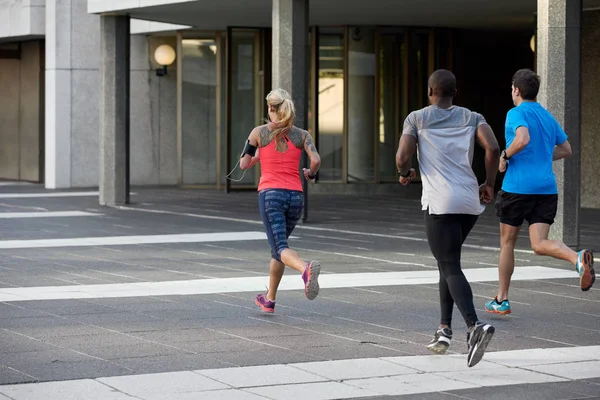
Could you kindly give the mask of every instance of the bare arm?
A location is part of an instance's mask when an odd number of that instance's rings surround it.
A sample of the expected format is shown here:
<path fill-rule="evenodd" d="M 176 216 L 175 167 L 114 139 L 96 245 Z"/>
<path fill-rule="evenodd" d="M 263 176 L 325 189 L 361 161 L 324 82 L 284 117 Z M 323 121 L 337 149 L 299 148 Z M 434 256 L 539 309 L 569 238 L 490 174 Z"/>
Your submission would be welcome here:
<path fill-rule="evenodd" d="M 491 127 L 487 124 L 482 124 L 477 128 L 476 135 L 478 143 L 484 148 L 485 152 L 486 182 L 486 186 L 494 186 L 498 169 L 500 154 L 499 145 Z"/>
<path fill-rule="evenodd" d="M 512 142 L 510 146 L 506 150 L 506 156 L 509 158 L 522 151 L 528 144 L 530 140 L 529 130 L 525 127 L 521 126 L 516 129 L 515 138 Z"/>
<path fill-rule="evenodd" d="M 398 150 L 396 156 L 396 164 L 398 172 L 403 175 L 407 175 L 410 171 L 413 156 L 417 149 L 417 141 L 415 137 L 411 135 L 407 134 L 403 134 L 400 139 L 399 144 Z"/>
<path fill-rule="evenodd" d="M 304 148 L 310 160 L 310 176 L 314 177 L 317 173 L 320 167 L 321 161 L 320 156 L 312 140 L 311 134 L 307 132 L 304 139 Z"/>
<path fill-rule="evenodd" d="M 241 157 L 240 162 L 240 167 L 242 170 L 246 170 L 250 168 L 256 164 L 259 160 L 259 129 L 255 127 L 247 138 L 251 145 L 257 147 L 256 153 L 254 157 L 250 156 L 249 154 L 245 154 Z"/>
<path fill-rule="evenodd" d="M 566 141 L 559 145 L 555 146 L 553 156 L 553 161 L 559 160 L 565 158 L 566 158 L 572 155 L 572 149 L 570 144 L 568 140 L 566 140 Z"/>

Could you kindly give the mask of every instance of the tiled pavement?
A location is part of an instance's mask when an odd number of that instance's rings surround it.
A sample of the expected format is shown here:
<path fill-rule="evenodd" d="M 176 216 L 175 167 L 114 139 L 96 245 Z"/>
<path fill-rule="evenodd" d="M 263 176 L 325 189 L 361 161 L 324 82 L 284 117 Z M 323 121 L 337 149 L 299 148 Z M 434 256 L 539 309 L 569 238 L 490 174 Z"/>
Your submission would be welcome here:
<path fill-rule="evenodd" d="M 497 333 L 482 364 L 466 369 L 464 327 L 457 310 L 450 356 L 432 356 L 425 349 L 439 318 L 435 265 L 424 239 L 419 201 L 414 189 L 398 190 L 387 196 L 310 196 L 309 222 L 299 226 L 290 242 L 305 258 L 319 258 L 324 265 L 322 292 L 314 302 L 306 301 L 297 274 L 287 271 L 274 316 L 262 314 L 253 303 L 254 296 L 268 282 L 268 246 L 263 236 L 254 192 L 225 194 L 213 191 L 186 191 L 173 188 L 134 189 L 133 204 L 121 209 L 99 207 L 92 191 L 78 190 L 75 196 L 59 196 L 33 185 L 0 187 L 0 384 L 0 399 L 134 399 L 358 398 L 473 399 L 567 399 L 600 397 L 600 290 L 582 293 L 575 272 L 566 264 L 533 255 L 523 234 L 519 242 L 518 268 L 511 292 L 514 313 L 507 317 L 489 316 L 482 311 L 483 302 L 494 294 L 498 244 L 497 223 L 490 209 L 482 216 L 466 244 L 463 266 L 471 278 L 479 316 L 495 324 Z M 595 250 L 600 240 L 600 212 L 582 210 L 582 244 Z"/>

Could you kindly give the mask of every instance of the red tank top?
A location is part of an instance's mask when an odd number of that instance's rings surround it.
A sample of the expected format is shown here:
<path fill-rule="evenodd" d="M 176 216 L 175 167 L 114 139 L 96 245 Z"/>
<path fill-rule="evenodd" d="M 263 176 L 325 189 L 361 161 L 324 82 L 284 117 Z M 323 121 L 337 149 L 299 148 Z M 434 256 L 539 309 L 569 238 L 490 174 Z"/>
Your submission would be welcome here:
<path fill-rule="evenodd" d="M 269 189 L 282 189 L 298 191 L 302 191 L 302 184 L 300 178 L 299 168 L 302 149 L 296 147 L 286 136 L 287 146 L 287 150 L 281 153 L 276 150 L 276 143 L 274 140 L 266 146 L 260 148 L 259 151 L 261 171 L 261 176 L 258 188 L 258 191 Z"/>

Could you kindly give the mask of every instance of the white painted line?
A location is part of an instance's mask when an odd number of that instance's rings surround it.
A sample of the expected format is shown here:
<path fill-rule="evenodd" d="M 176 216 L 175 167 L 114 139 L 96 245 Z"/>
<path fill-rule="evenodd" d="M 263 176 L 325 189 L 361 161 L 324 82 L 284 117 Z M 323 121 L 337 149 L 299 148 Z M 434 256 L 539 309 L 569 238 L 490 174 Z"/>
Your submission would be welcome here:
<path fill-rule="evenodd" d="M 76 299 L 142 297 L 155 296 L 190 295 L 264 291 L 264 286 L 268 281 L 268 276 L 262 277 L 245 277 L 156 282 L 141 282 L 113 284 L 5 288 L 0 289 L 0 301 L 22 301 Z M 438 283 L 439 276 L 437 271 L 425 270 L 423 271 L 379 272 L 370 273 L 322 274 L 319 280 L 320 288 L 325 289 L 432 284 Z M 516 267 L 512 279 L 518 281 L 565 278 L 577 278 L 576 272 L 572 271 L 535 266 L 533 267 Z M 497 268 L 481 268 L 479 269 L 465 269 L 464 272 L 470 282 L 478 282 L 497 281 Z M 304 285 L 299 274 L 284 275 L 279 288 L 280 291 L 293 290 L 304 290 Z"/>
<path fill-rule="evenodd" d="M 53 192 L 31 193 L 0 193 L 0 199 L 28 198 L 49 198 L 72 197 L 88 197 L 99 196 L 99 192 L 95 191 L 88 192 Z M 135 195 L 138 193 L 131 192 L 130 195 Z"/>
<path fill-rule="evenodd" d="M 0 187 L 20 186 L 32 186 L 37 184 L 29 182 L 21 181 L 3 181 L 1 182 L 0 183 Z"/>
<path fill-rule="evenodd" d="M 557 382 L 568 382 L 579 379 L 594 379 L 600 377 L 600 346 L 536 349 L 486 353 L 483 360 L 475 367 L 468 369 L 465 354 L 371 358 L 227 368 L 134 375 L 63 381 L 0 386 L 0 394 L 16 400 L 42 399 L 47 400 L 61 400 L 67 398 L 106 399 L 117 400 L 135 397 L 143 400 L 166 399 L 190 400 L 207 399 L 215 400 L 258 399 L 265 397 L 278 400 L 355 398 L 387 395 L 392 396 L 430 393 L 471 388 L 497 387 L 510 385 Z"/>
<path fill-rule="evenodd" d="M 90 192 L 54 192 L 32 193 L 4 193 L 0 194 L 0 198 L 8 199 L 15 198 L 42 198 L 65 197 L 84 197 L 99 196 L 99 192 L 95 191 Z"/>
<path fill-rule="evenodd" d="M 184 243 L 218 242 L 260 240 L 267 240 L 266 233 L 254 231 L 246 232 L 230 232 L 191 234 L 154 235 L 132 236 L 91 237 L 81 238 L 53 239 L 27 240 L 10 240 L 0 241 L 0 249 L 46 248 L 59 247 L 70 247 L 131 245 L 145 244 Z"/>
<path fill-rule="evenodd" d="M 228 217 L 189 213 L 176 212 L 163 210 L 145 209 L 133 207 L 121 206 L 117 206 L 116 208 L 124 210 L 173 215 L 186 216 L 196 218 L 219 220 L 245 223 L 262 225 L 263 223 L 260 221 Z M 394 235 L 355 231 L 302 225 L 298 225 L 295 229 L 327 232 L 344 233 L 354 235 L 359 235 L 371 237 L 378 237 L 403 240 L 422 242 L 427 242 L 427 240 L 423 238 L 418 238 L 407 236 Z M 482 250 L 493 251 L 499 252 L 500 248 L 496 247 L 466 244 L 462 244 L 465 247 Z M 517 253 L 535 254 L 532 250 L 517 249 L 513 250 Z"/>
<path fill-rule="evenodd" d="M 99 216 L 104 215 L 99 213 L 92 213 L 80 211 L 49 211 L 45 212 L 4 212 L 0 213 L 0 219 L 15 219 L 38 218 L 61 217 L 68 217 L 91 216 Z"/>

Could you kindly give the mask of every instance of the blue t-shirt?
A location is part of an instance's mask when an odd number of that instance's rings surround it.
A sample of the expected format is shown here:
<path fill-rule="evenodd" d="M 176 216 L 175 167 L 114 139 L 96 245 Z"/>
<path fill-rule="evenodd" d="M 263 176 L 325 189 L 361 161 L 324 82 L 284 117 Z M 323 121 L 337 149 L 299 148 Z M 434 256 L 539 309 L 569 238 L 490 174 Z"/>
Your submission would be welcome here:
<path fill-rule="evenodd" d="M 516 136 L 517 127 L 529 128 L 530 141 L 524 149 L 510 158 L 503 182 L 502 189 L 506 192 L 517 194 L 558 194 L 555 176 L 552 167 L 554 148 L 567 140 L 567 135 L 552 115 L 543 107 L 539 103 L 526 101 L 511 109 L 507 115 L 505 127 L 506 148 L 508 148 Z"/>

